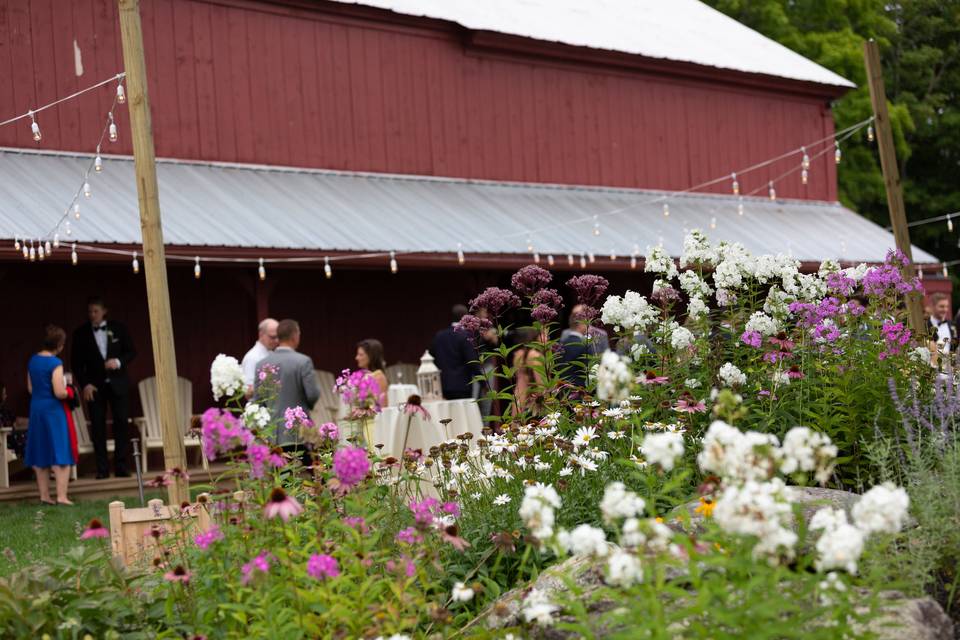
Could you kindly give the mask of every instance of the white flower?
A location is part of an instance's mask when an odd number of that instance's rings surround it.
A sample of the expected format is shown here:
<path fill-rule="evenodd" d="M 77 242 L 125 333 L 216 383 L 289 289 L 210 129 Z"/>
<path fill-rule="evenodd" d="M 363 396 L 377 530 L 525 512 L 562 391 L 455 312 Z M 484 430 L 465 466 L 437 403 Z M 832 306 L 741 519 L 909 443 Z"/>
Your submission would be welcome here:
<path fill-rule="evenodd" d="M 697 378 L 691 378 L 684 381 L 684 386 L 690 389 L 696 389 L 701 387 L 702 383 Z"/>
<path fill-rule="evenodd" d="M 703 438 L 701 452 L 698 456 L 698 463 L 703 471 L 715 473 L 725 480 L 764 480 L 773 476 L 778 468 L 782 456 L 776 436 L 752 431 L 744 433 L 721 421 L 714 421 Z"/>
<path fill-rule="evenodd" d="M 267 426 L 271 419 L 270 411 L 265 407 L 253 402 L 249 402 L 244 408 L 243 419 L 247 427 L 252 429 L 255 428 L 261 429 Z"/>
<path fill-rule="evenodd" d="M 731 363 L 728 362 L 721 366 L 718 376 L 723 384 L 728 387 L 741 386 L 745 384 L 747 379 L 745 374 L 742 373 L 740 369 Z"/>
<path fill-rule="evenodd" d="M 511 497 L 506 494 L 500 494 L 493 499 L 493 504 L 499 506 L 505 505 L 511 502 Z"/>
<path fill-rule="evenodd" d="M 658 464 L 666 471 L 672 470 L 677 459 L 683 454 L 684 448 L 682 435 L 673 432 L 647 434 L 641 446 L 641 451 L 644 457 L 648 462 Z"/>
<path fill-rule="evenodd" d="M 610 557 L 607 564 L 606 581 L 609 584 L 622 587 L 629 587 L 643 580 L 643 572 L 640 561 L 634 554 L 621 550 L 617 550 Z"/>
<path fill-rule="evenodd" d="M 825 434 L 817 433 L 805 427 L 794 427 L 786 434 L 781 450 L 783 454 L 781 465 L 781 472 L 788 475 L 798 471 L 807 472 L 815 472 L 816 480 L 822 484 L 827 482 L 833 470 L 834 462 L 838 452 L 837 448 Z"/>
<path fill-rule="evenodd" d="M 847 588 L 846 584 L 840 578 L 836 572 L 831 572 L 826 575 L 826 579 L 821 581 L 817 586 L 822 593 L 820 599 L 821 603 L 826 606 L 831 606 L 833 603 L 833 599 L 828 593 L 832 591 L 839 592 L 845 592 Z"/>
<path fill-rule="evenodd" d="M 695 229 L 685 236 L 683 243 L 683 250 L 680 257 L 680 265 L 683 269 L 688 265 L 692 264 L 709 265 L 717 260 L 717 253 L 711 246 L 707 238 L 700 229 Z"/>
<path fill-rule="evenodd" d="M 687 306 L 687 316 L 693 321 L 699 320 L 708 314 L 709 310 L 703 299 L 697 296 L 691 296 Z"/>
<path fill-rule="evenodd" d="M 692 343 L 694 339 L 692 332 L 684 327 L 680 326 L 674 321 L 671 325 L 671 330 L 670 339 L 671 345 L 674 349 L 681 350 L 688 348 Z"/>
<path fill-rule="evenodd" d="M 648 247 L 645 259 L 645 272 L 663 274 L 664 278 L 669 281 L 676 277 L 678 273 L 677 268 L 672 258 L 667 254 L 663 248 L 659 246 Z"/>
<path fill-rule="evenodd" d="M 614 430 L 615 431 L 610 431 L 606 434 L 608 439 L 613 440 L 617 440 L 626 437 L 626 433 L 624 431 L 620 431 Z"/>
<path fill-rule="evenodd" d="M 550 538 L 553 534 L 553 528 L 555 521 L 555 510 L 561 506 L 560 497 L 552 486 L 537 483 L 527 487 L 518 513 L 526 526 L 537 539 L 544 540 Z"/>
<path fill-rule="evenodd" d="M 619 419 L 624 417 L 624 409 L 619 406 L 618 407 L 614 407 L 602 410 L 602 413 L 605 417 L 613 419 Z"/>
<path fill-rule="evenodd" d="M 620 356 L 615 352 L 608 350 L 603 355 L 596 372 L 597 396 L 602 400 L 618 403 L 628 397 L 633 376 L 629 367 L 630 359 Z"/>
<path fill-rule="evenodd" d="M 211 383 L 214 400 L 218 400 L 222 397 L 231 397 L 243 387 L 243 370 L 236 358 L 220 353 L 214 360 L 211 366 Z"/>
<path fill-rule="evenodd" d="M 374 640 L 411 640 L 410 636 L 403 634 L 394 634 L 387 637 L 383 636 L 379 636 Z"/>
<path fill-rule="evenodd" d="M 560 609 L 559 607 L 550 602 L 547 595 L 543 590 L 537 589 L 532 589 L 525 599 L 522 606 L 522 616 L 527 623 L 534 622 L 542 626 L 547 626 L 553 623 L 553 614 Z"/>
<path fill-rule="evenodd" d="M 579 468 L 581 476 L 585 476 L 588 472 L 592 472 L 598 470 L 598 465 L 587 456 L 571 455 L 569 461 Z"/>
<path fill-rule="evenodd" d="M 908 515 L 909 497 L 903 488 L 896 487 L 890 483 L 885 483 L 874 487 L 864 494 L 852 509 L 853 520 L 857 527 L 867 534 L 878 532 L 885 533 L 897 533 L 901 530 Z"/>
<path fill-rule="evenodd" d="M 929 348 L 922 346 L 918 346 L 909 352 L 909 356 L 911 360 L 924 364 L 930 364 L 931 360 L 931 352 Z"/>
<path fill-rule="evenodd" d="M 729 290 L 730 289 L 738 289 L 742 284 L 742 277 L 740 268 L 736 262 L 728 260 L 724 260 L 717 265 L 713 274 L 714 283 L 718 289 L 718 302 L 719 300 L 719 289 Z"/>
<path fill-rule="evenodd" d="M 757 311 L 752 314 L 745 327 L 745 331 L 756 331 L 765 336 L 770 336 L 780 332 L 780 326 L 777 321 L 763 312 Z"/>
<path fill-rule="evenodd" d="M 842 509 L 832 508 L 821 508 L 814 514 L 810 521 L 809 529 L 813 531 L 821 530 L 828 532 L 838 529 L 840 527 L 848 524 L 846 512 Z"/>
<path fill-rule="evenodd" d="M 561 415 L 559 412 L 556 412 L 545 415 L 540 421 L 540 425 L 547 427 L 555 427 L 558 425 Z"/>
<path fill-rule="evenodd" d="M 474 589 L 465 586 L 463 582 L 456 582 L 453 587 L 451 595 L 453 601 L 460 602 L 466 602 L 470 600 L 474 597 Z"/>
<path fill-rule="evenodd" d="M 754 556 L 764 556 L 774 561 L 781 555 L 791 556 L 798 537 L 790 528 L 792 513 L 789 490 L 780 478 L 774 478 L 768 482 L 747 481 L 740 485 L 728 485 L 717 498 L 713 512 L 713 518 L 722 529 L 730 533 L 753 536 L 758 539 L 753 551 Z"/>
<path fill-rule="evenodd" d="M 603 530 L 586 524 L 581 524 L 569 532 L 561 530 L 558 535 L 558 542 L 565 550 L 573 555 L 587 555 L 601 557 L 608 555 L 610 548 L 606 540 L 606 536 Z"/>
<path fill-rule="evenodd" d="M 678 278 L 679 280 L 680 288 L 692 298 L 697 297 L 709 297 L 713 292 L 712 288 L 695 272 L 688 270 L 681 273 Z"/>
<path fill-rule="evenodd" d="M 645 506 L 645 501 L 634 492 L 627 490 L 623 482 L 613 482 L 607 486 L 600 504 L 600 508 L 605 522 L 609 524 L 620 518 L 632 518 L 643 513 Z"/>
<path fill-rule="evenodd" d="M 843 569 L 852 574 L 857 573 L 857 563 L 863 551 L 864 545 L 864 533 L 858 528 L 849 524 L 841 524 L 833 529 L 824 532 L 818 540 L 816 546 L 818 557 L 816 564 L 818 570 Z"/>
<path fill-rule="evenodd" d="M 591 441 L 597 438 L 596 431 L 596 427 L 589 426 L 579 427 L 575 434 L 572 441 L 574 447 L 578 448 L 589 445 Z"/>
<path fill-rule="evenodd" d="M 569 466 L 565 466 L 559 471 L 558 476 L 561 477 L 565 477 L 569 476 L 573 474 L 573 469 Z"/>
<path fill-rule="evenodd" d="M 657 320 L 657 309 L 649 305 L 645 297 L 636 292 L 628 290 L 623 297 L 617 296 L 608 296 L 601 308 L 601 320 L 606 324 L 613 325 L 618 331 L 622 329 L 630 332 L 643 331 Z"/>

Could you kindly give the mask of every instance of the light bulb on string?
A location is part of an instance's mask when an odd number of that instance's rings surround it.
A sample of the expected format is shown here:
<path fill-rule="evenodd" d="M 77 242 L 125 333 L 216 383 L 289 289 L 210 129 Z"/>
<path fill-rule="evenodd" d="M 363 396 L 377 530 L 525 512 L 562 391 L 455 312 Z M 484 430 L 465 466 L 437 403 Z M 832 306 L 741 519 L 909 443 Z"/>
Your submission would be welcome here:
<path fill-rule="evenodd" d="M 581 252 L 580 259 L 580 268 L 585 270 L 587 262 L 584 254 L 582 253 Z"/>
<path fill-rule="evenodd" d="M 598 215 L 593 215 L 593 236 L 600 236 L 600 227 L 598 217 Z"/>
<path fill-rule="evenodd" d="M 118 141 L 118 131 L 114 119 L 112 112 L 108 112 L 109 123 L 108 130 L 108 138 L 111 143 Z"/>
<path fill-rule="evenodd" d="M 53 242 L 53 246 L 55 249 L 59 248 L 60 244 L 60 238 L 59 233 L 55 233 L 54 236 Z"/>
<path fill-rule="evenodd" d="M 67 220 L 64 225 L 65 232 L 68 236 L 72 235 L 72 229 L 71 224 L 69 220 Z"/>
<path fill-rule="evenodd" d="M 79 202 L 75 202 L 73 206 L 73 215 L 76 220 L 79 220 L 81 216 L 80 211 L 80 204 Z"/>
<path fill-rule="evenodd" d="M 568 254 L 567 259 L 568 265 L 570 266 L 574 266 L 574 258 L 572 254 Z"/>
<path fill-rule="evenodd" d="M 49 256 L 52 252 L 52 248 L 53 248 L 50 241 L 48 240 L 47 240 L 44 245 L 45 253 Z"/>
<path fill-rule="evenodd" d="M 873 124 L 868 124 L 866 133 L 867 141 L 872 143 L 874 140 L 874 131 L 872 125 Z"/>
<path fill-rule="evenodd" d="M 588 255 L 588 259 L 589 263 L 593 264 L 595 261 L 595 256 L 593 252 L 589 252 Z"/>
<path fill-rule="evenodd" d="M 332 268 L 329 262 L 329 258 L 325 256 L 324 261 L 324 274 L 327 279 L 332 279 Z"/>
<path fill-rule="evenodd" d="M 801 170 L 801 181 L 803 185 L 807 185 L 808 183 L 808 170 L 805 168 Z"/>
<path fill-rule="evenodd" d="M 946 263 L 943 263 L 942 268 L 942 276 L 946 279 L 949 275 L 948 271 L 948 267 Z"/>
<path fill-rule="evenodd" d="M 195 257 L 194 273 L 194 277 L 199 280 L 201 276 L 201 267 L 199 255 Z"/>
<path fill-rule="evenodd" d="M 96 155 L 94 163 L 94 170 L 98 173 L 102 172 L 103 167 L 102 164 L 102 159 L 100 153 L 100 148 L 99 144 L 96 151 Z"/>
<path fill-rule="evenodd" d="M 125 90 L 121 79 L 118 83 L 116 91 L 116 100 L 118 104 L 122 104 L 126 102 Z"/>
<path fill-rule="evenodd" d="M 396 274 L 398 270 L 398 266 L 394 251 L 390 251 L 390 262 L 389 264 L 391 273 Z"/>
<path fill-rule="evenodd" d="M 29 260 L 32 262 L 36 260 L 36 253 L 35 248 L 33 244 L 33 240 L 31 240 L 29 250 Z"/>
<path fill-rule="evenodd" d="M 458 243 L 457 258 L 459 264 L 462 265 L 465 263 L 465 257 L 462 248 L 462 243 Z"/>
<path fill-rule="evenodd" d="M 631 256 L 630 264 L 630 268 L 632 269 L 636 269 L 637 265 L 637 257 L 635 256 Z"/>
<path fill-rule="evenodd" d="M 948 214 L 946 219 L 948 232 L 953 232 L 954 228 L 954 226 L 952 220 L 952 216 Z"/>
<path fill-rule="evenodd" d="M 555 260 L 553 255 L 552 254 L 548 254 L 547 261 L 549 266 L 553 267 L 555 263 Z"/>
<path fill-rule="evenodd" d="M 776 199 L 776 190 L 775 190 L 773 181 L 771 181 L 770 180 L 768 190 L 769 188 L 769 197 L 771 201 L 775 201 Z"/>
<path fill-rule="evenodd" d="M 33 111 L 28 112 L 31 119 L 31 129 L 32 139 L 36 142 L 40 142 L 42 138 L 42 134 L 40 130 L 39 124 L 36 122 Z"/>
<path fill-rule="evenodd" d="M 809 169 L 810 165 L 810 159 L 804 147 L 801 147 L 802 154 L 801 167 L 804 169 Z"/>
<path fill-rule="evenodd" d="M 19 252 L 21 248 L 21 245 L 18 236 L 15 236 L 14 249 L 14 250 Z"/>
<path fill-rule="evenodd" d="M 617 255 L 615 251 L 616 250 L 611 249 L 610 258 L 610 262 L 615 262 L 617 259 Z"/>
<path fill-rule="evenodd" d="M 45 256 L 45 249 L 43 244 L 38 240 L 37 243 L 37 256 L 40 261 L 44 260 Z"/>
<path fill-rule="evenodd" d="M 842 158 L 842 154 L 839 142 L 835 142 L 835 152 L 834 156 L 836 165 L 840 163 Z"/>
<path fill-rule="evenodd" d="M 533 255 L 533 259 L 536 264 L 540 263 L 540 253 L 535 251 Z"/>
<path fill-rule="evenodd" d="M 664 203 L 663 206 L 663 213 L 664 217 L 669 217 L 670 213 L 669 207 L 668 203 Z"/>
<path fill-rule="evenodd" d="M 89 199 L 92 195 L 92 193 L 91 188 L 89 182 L 85 181 L 82 188 L 84 196 Z"/>
<path fill-rule="evenodd" d="M 717 228 L 717 221 L 715 215 L 713 218 L 712 216 L 710 223 L 710 227 L 712 230 Z"/>
<path fill-rule="evenodd" d="M 76 243 L 73 243 L 71 249 L 71 262 L 73 266 L 77 265 L 78 261 L 78 255 L 76 247 Z"/>
<path fill-rule="evenodd" d="M 918 269 L 918 277 L 920 281 L 923 281 L 924 279 L 924 270 L 922 267 Z"/>
<path fill-rule="evenodd" d="M 25 238 L 22 247 L 22 254 L 24 259 L 27 260 L 29 259 L 29 247 L 27 242 Z"/>
<path fill-rule="evenodd" d="M 527 247 L 527 251 L 531 253 L 533 252 L 534 248 L 531 236 L 528 233 L 526 241 Z"/>
<path fill-rule="evenodd" d="M 133 273 L 138 275 L 140 268 L 140 264 L 138 259 L 138 255 L 135 250 L 132 254 L 132 262 L 131 264 Z"/>
<path fill-rule="evenodd" d="M 731 174 L 732 184 L 732 192 L 735 196 L 740 194 L 740 188 L 736 173 L 735 172 Z"/>
<path fill-rule="evenodd" d="M 744 215 L 744 210 L 743 197 L 741 196 L 738 201 L 737 212 L 739 217 Z"/>
<path fill-rule="evenodd" d="M 258 267 L 258 276 L 261 281 L 264 281 L 266 278 L 266 272 L 264 264 L 264 260 L 261 256 L 258 261 L 259 266 Z"/>

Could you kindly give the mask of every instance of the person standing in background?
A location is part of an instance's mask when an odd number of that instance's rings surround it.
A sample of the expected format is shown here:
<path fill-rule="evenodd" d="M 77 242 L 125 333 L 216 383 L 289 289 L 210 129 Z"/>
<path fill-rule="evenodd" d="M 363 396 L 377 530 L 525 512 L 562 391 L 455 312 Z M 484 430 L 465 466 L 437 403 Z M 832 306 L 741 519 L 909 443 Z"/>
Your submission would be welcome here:
<path fill-rule="evenodd" d="M 388 381 L 385 372 L 386 366 L 383 347 L 381 341 L 374 339 L 364 339 L 358 343 L 355 358 L 357 365 L 360 370 L 368 371 L 379 386 L 379 404 L 383 407 L 387 406 Z"/>
<path fill-rule="evenodd" d="M 254 390 L 256 373 L 258 364 L 272 352 L 278 345 L 278 322 L 272 318 L 265 318 L 258 326 L 258 339 L 251 349 L 245 354 L 242 360 L 243 378 L 246 399 L 252 398 Z"/>
<path fill-rule="evenodd" d="M 434 358 L 436 366 L 440 369 L 442 392 L 445 400 L 473 398 L 473 378 L 482 372 L 479 366 L 477 351 L 466 332 L 456 331 L 455 327 L 468 311 L 466 305 L 458 304 L 451 309 L 451 324 L 436 333 L 431 344 L 430 353 Z"/>
<path fill-rule="evenodd" d="M 90 417 L 97 470 L 96 479 L 108 478 L 109 474 L 106 422 L 108 406 L 112 415 L 114 443 L 114 473 L 116 477 L 129 477 L 128 462 L 129 437 L 128 430 L 130 377 L 127 370 L 136 353 L 127 329 L 121 323 L 107 319 L 108 310 L 102 298 L 93 296 L 87 303 L 88 321 L 74 331 L 72 340 L 71 355 L 72 373 L 87 406 Z"/>
<path fill-rule="evenodd" d="M 278 322 L 277 333 L 279 343 L 275 350 L 260 362 L 257 368 L 258 373 L 268 367 L 276 370 L 278 377 L 277 383 L 279 387 L 270 407 L 272 417 L 275 422 L 280 423 L 284 422 L 286 410 L 300 407 L 307 415 L 311 412 L 320 396 L 313 363 L 311 358 L 297 351 L 300 343 L 301 335 L 299 324 L 294 320 L 286 319 Z M 295 449 L 300 440 L 296 429 L 286 429 L 282 426 L 277 429 L 276 444 L 288 449 Z M 258 399 L 263 381 L 256 375 L 254 397 Z M 267 398 L 261 398 L 259 402 L 265 402 Z"/>

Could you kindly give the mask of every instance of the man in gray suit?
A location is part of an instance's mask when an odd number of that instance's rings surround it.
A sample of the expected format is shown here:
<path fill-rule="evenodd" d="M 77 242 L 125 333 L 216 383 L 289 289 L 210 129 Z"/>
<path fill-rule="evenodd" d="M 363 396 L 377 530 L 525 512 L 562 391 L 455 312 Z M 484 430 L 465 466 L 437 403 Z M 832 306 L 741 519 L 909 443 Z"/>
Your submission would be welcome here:
<path fill-rule="evenodd" d="M 271 365 L 277 369 L 279 388 L 270 408 L 274 422 L 279 423 L 276 436 L 276 443 L 281 446 L 293 448 L 298 444 L 299 438 L 295 429 L 287 430 L 283 425 L 285 411 L 289 408 L 302 407 L 305 412 L 309 414 L 318 400 L 320 395 L 311 358 L 296 351 L 300 343 L 301 334 L 299 325 L 295 320 L 287 319 L 281 321 L 277 327 L 278 347 L 258 364 L 254 396 L 260 402 L 266 401 L 261 395 L 261 382 L 259 373 L 265 367 Z"/>

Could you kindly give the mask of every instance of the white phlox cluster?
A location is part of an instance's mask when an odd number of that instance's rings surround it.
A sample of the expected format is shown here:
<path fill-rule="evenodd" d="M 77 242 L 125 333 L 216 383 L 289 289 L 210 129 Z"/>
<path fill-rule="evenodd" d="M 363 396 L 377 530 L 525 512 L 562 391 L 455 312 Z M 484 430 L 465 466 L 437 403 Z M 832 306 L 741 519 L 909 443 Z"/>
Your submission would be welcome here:
<path fill-rule="evenodd" d="M 236 358 L 221 353 L 216 356 L 211 365 L 211 385 L 214 399 L 218 400 L 222 397 L 231 397 L 243 387 L 243 370 Z"/>
<path fill-rule="evenodd" d="M 641 447 L 641 451 L 646 461 L 652 464 L 657 464 L 666 471 L 671 471 L 674 467 L 677 460 L 683 455 L 684 449 L 683 438 L 681 434 L 676 432 L 665 432 L 663 433 L 650 433 L 645 436 Z"/>
<path fill-rule="evenodd" d="M 745 374 L 737 367 L 729 362 L 728 362 L 722 365 L 718 373 L 718 377 L 723 385 L 729 387 L 735 387 L 744 385 L 747 379 Z"/>

